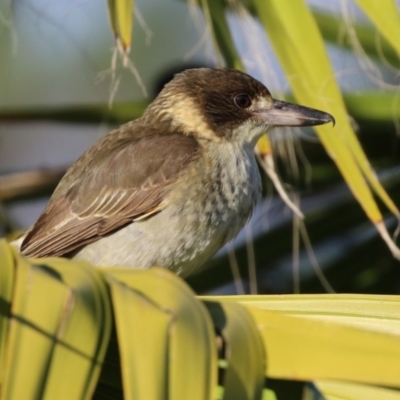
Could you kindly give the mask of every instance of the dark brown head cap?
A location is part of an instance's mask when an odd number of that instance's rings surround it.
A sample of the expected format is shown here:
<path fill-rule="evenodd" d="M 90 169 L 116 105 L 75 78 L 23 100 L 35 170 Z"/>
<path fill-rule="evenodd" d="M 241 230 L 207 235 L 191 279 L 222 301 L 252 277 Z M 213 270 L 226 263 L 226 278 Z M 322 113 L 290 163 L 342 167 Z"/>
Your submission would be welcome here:
<path fill-rule="evenodd" d="M 244 95 L 242 102 L 249 98 L 249 104 L 258 98 L 271 98 L 270 93 L 264 85 L 250 76 L 237 70 L 225 68 L 200 68 L 198 69 L 190 69 L 176 75 L 172 81 L 167 84 L 153 104 L 157 107 L 173 112 L 175 116 L 183 115 L 186 119 L 191 118 L 196 121 L 192 126 L 207 125 L 208 129 L 220 136 L 235 128 L 251 117 L 250 111 L 245 103 L 241 104 L 237 102 L 237 96 Z M 203 125 L 199 121 L 203 119 Z"/>
<path fill-rule="evenodd" d="M 270 93 L 266 87 L 259 81 L 244 73 L 236 70 L 225 68 L 202 68 L 196 69 L 188 70 L 176 76 L 176 84 L 181 85 L 185 87 L 185 91 L 199 103 L 212 129 L 218 129 L 224 127 L 228 127 L 233 128 L 240 123 L 249 118 L 249 112 L 244 108 L 239 107 L 235 102 L 236 95 L 248 95 L 251 101 L 261 97 L 271 97 Z"/>

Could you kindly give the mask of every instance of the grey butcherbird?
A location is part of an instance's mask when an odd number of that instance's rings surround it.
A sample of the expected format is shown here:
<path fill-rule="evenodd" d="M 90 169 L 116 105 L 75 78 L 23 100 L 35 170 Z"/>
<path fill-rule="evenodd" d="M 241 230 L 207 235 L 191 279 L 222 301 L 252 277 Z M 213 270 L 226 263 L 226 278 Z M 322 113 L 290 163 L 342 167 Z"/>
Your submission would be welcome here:
<path fill-rule="evenodd" d="M 168 268 L 185 277 L 207 260 L 222 246 L 237 235 L 248 219 L 261 194 L 261 182 L 253 150 L 258 139 L 269 127 L 317 125 L 335 121 L 332 116 L 320 111 L 273 99 L 264 85 L 246 74 L 226 68 L 204 68 L 188 70 L 177 75 L 148 107 L 141 118 L 130 122 L 111 132 L 88 149 L 68 170 L 56 189 L 42 215 L 22 240 L 20 252 L 29 257 L 62 256 L 86 260 L 97 265 L 145 268 L 155 266 Z"/>

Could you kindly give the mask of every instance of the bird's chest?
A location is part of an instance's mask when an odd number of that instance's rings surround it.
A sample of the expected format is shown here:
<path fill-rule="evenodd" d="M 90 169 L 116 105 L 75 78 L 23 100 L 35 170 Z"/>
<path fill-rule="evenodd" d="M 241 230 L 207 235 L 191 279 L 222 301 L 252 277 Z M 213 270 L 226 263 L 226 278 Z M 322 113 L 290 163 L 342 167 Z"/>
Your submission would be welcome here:
<path fill-rule="evenodd" d="M 182 225 L 182 233 L 185 232 L 187 243 L 187 232 L 193 232 L 197 248 L 202 248 L 210 247 L 210 251 L 215 251 L 224 244 L 236 236 L 239 231 L 244 225 L 250 216 L 254 205 L 259 199 L 261 195 L 261 182 L 255 158 L 252 149 L 244 150 L 233 146 L 209 154 L 191 168 L 191 176 L 185 182 L 185 186 L 179 191 L 176 212 L 180 214 Z"/>
<path fill-rule="evenodd" d="M 206 224 L 212 227 L 219 227 L 234 228 L 236 224 L 242 227 L 249 217 L 254 205 L 259 199 L 261 192 L 261 183 L 259 174 L 255 159 L 253 154 L 248 154 L 244 151 L 228 151 L 221 154 L 213 161 L 213 165 L 207 175 L 203 176 L 202 184 L 203 190 L 198 197 L 199 211 L 202 215 L 202 221 Z"/>

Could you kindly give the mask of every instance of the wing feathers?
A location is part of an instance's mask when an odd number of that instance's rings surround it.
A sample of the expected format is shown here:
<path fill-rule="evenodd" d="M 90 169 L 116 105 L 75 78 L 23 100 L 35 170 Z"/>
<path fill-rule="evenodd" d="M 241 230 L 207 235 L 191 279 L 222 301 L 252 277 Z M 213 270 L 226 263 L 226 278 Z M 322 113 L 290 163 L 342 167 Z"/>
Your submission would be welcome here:
<path fill-rule="evenodd" d="M 154 135 L 133 139 L 122 147 L 110 150 L 109 154 L 96 164 L 85 153 L 78 162 L 80 170 L 85 170 L 85 159 L 91 167 L 86 174 L 73 181 L 69 172 L 67 180 L 72 183 L 63 196 L 51 199 L 50 204 L 27 235 L 21 246 L 22 254 L 33 257 L 56 256 L 65 255 L 118 229 L 133 221 L 148 217 L 162 209 L 165 205 L 168 194 L 183 170 L 187 168 L 198 152 L 198 143 L 194 138 L 178 134 L 173 135 Z"/>

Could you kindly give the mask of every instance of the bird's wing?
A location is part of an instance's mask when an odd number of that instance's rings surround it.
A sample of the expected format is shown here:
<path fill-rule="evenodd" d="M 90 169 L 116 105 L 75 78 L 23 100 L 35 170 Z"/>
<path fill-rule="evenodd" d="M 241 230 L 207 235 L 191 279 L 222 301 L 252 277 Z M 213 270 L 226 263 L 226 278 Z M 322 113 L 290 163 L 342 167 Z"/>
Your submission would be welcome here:
<path fill-rule="evenodd" d="M 153 135 L 131 140 L 111 150 L 107 156 L 96 163 L 87 162 L 84 171 L 79 180 L 66 189 L 64 194 L 53 200 L 24 239 L 21 248 L 21 254 L 32 257 L 59 256 L 69 253 L 110 233 L 135 220 L 147 217 L 163 208 L 172 184 L 176 181 L 180 174 L 190 163 L 198 152 L 198 143 L 194 138 L 178 134 L 172 135 Z"/>

